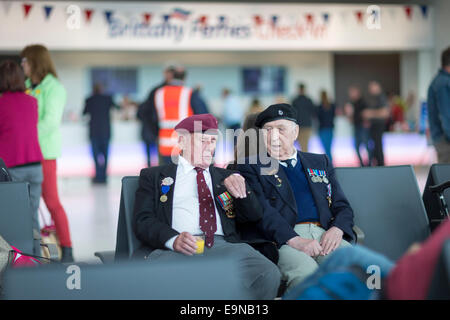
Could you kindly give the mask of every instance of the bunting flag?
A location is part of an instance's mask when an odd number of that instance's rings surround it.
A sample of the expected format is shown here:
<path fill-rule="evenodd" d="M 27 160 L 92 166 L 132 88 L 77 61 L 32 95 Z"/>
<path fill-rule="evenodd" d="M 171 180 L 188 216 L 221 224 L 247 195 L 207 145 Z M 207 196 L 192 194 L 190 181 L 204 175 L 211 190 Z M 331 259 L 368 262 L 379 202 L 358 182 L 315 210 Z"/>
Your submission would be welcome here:
<path fill-rule="evenodd" d="M 143 14 L 144 22 L 144 23 L 148 25 L 150 22 L 152 15 L 152 14 L 147 12 Z"/>
<path fill-rule="evenodd" d="M 306 14 L 306 19 L 308 24 L 313 24 L 313 18 L 314 18 L 312 14 L 308 13 L 310 14 Z"/>
<path fill-rule="evenodd" d="M 170 15 L 164 15 L 162 16 L 163 18 L 164 23 L 168 23 L 170 18 Z"/>
<path fill-rule="evenodd" d="M 33 6 L 32 4 L 23 4 L 23 6 L 25 18 L 27 18 Z"/>
<path fill-rule="evenodd" d="M 218 17 L 219 21 L 219 24 L 224 24 L 225 20 L 225 16 L 220 16 Z"/>
<path fill-rule="evenodd" d="M 327 24 L 329 21 L 329 14 L 327 13 L 323 13 L 322 16 L 325 24 Z"/>
<path fill-rule="evenodd" d="M 12 4 L 12 1 L 6 0 L 7 1 L 2 1 L 3 7 L 6 14 L 8 15 Z"/>
<path fill-rule="evenodd" d="M 253 20 L 255 24 L 255 25 L 259 26 L 262 25 L 263 21 L 264 20 L 260 17 L 262 16 L 256 15 L 253 16 Z"/>
<path fill-rule="evenodd" d="M 191 12 L 180 8 L 175 8 L 172 13 L 171 16 L 171 18 L 175 18 L 183 20 L 187 20 Z"/>
<path fill-rule="evenodd" d="M 407 16 L 407 17 L 410 21 L 412 17 L 412 7 L 410 6 L 405 6 L 405 12 Z"/>
<path fill-rule="evenodd" d="M 271 23 L 272 27 L 275 27 L 277 25 L 278 21 L 278 16 L 274 15 L 273 15 L 271 19 Z"/>
<path fill-rule="evenodd" d="M 50 16 L 53 9 L 53 7 L 51 6 L 44 6 L 45 17 L 47 21 L 49 19 L 49 15 Z"/>
<path fill-rule="evenodd" d="M 357 19 L 358 23 L 362 23 L 363 21 L 363 12 L 361 11 L 357 11 L 355 12 Z"/>
<path fill-rule="evenodd" d="M 197 19 L 198 23 L 199 23 L 203 26 L 206 26 L 207 24 L 207 16 L 203 15 L 204 16 L 200 16 L 198 20 Z"/>
<path fill-rule="evenodd" d="M 90 23 L 92 17 L 93 11 L 93 9 L 85 9 L 84 11 L 85 19 L 87 23 Z"/>
<path fill-rule="evenodd" d="M 421 5 L 420 7 L 422 14 L 424 18 L 427 18 L 428 12 L 428 6 L 424 5 Z"/>
<path fill-rule="evenodd" d="M 109 10 L 105 10 L 104 13 L 106 20 L 108 23 L 109 25 L 111 22 L 111 17 L 112 19 L 113 12 Z"/>

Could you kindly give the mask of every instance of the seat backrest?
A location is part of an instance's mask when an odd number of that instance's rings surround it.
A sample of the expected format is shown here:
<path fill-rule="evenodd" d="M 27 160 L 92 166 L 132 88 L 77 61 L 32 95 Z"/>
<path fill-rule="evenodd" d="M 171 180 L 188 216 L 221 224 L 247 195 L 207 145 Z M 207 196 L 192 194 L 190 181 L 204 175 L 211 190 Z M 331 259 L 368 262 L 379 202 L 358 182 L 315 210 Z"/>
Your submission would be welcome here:
<path fill-rule="evenodd" d="M 137 249 L 141 246 L 141 242 L 136 237 L 133 231 L 132 224 L 133 218 L 133 214 L 136 190 L 138 189 L 139 180 L 139 176 L 127 176 L 122 178 L 121 200 L 120 201 L 119 218 L 117 232 L 115 259 L 130 258 L 136 249 Z"/>
<path fill-rule="evenodd" d="M 450 239 L 447 239 L 443 244 L 441 254 L 438 260 L 436 265 L 434 274 L 432 279 L 430 285 L 427 298 L 431 300 L 439 300 L 443 299 L 448 300 L 450 299 Z"/>
<path fill-rule="evenodd" d="M 430 233 L 428 221 L 414 172 L 411 166 L 394 166 L 390 167 L 335 168 L 336 176 L 354 212 L 354 223 L 361 228 L 365 235 L 364 243 L 367 247 L 385 255 L 392 260 L 396 260 L 401 257 L 414 242 L 420 242 L 426 239 Z"/>
<path fill-rule="evenodd" d="M 26 253 L 32 254 L 34 241 L 31 210 L 29 196 L 29 184 L 25 182 L 2 182 L 0 185 L 0 233 L 5 240 L 11 245 Z"/>
<path fill-rule="evenodd" d="M 423 200 L 428 217 L 430 221 L 431 232 L 441 223 L 437 222 L 432 222 L 432 220 L 441 220 L 440 208 L 439 203 L 439 195 L 432 193 L 429 189 L 430 186 L 437 185 L 445 182 L 450 180 L 450 164 L 433 164 L 430 168 L 423 194 Z M 450 189 L 446 189 L 443 193 L 446 202 L 449 207 L 450 205 Z"/>
<path fill-rule="evenodd" d="M 191 259 L 183 259 L 183 265 L 181 269 L 179 263 L 155 261 L 151 263 L 147 261 L 124 261 L 111 264 L 89 265 L 65 265 L 61 264 L 41 266 L 36 268 L 28 268 L 8 269 L 4 276 L 3 299 L 40 299 L 44 300 L 51 299 L 71 300 L 84 299 L 112 299 L 116 300 L 137 299 L 173 299 L 194 300 L 223 299 L 230 300 L 250 298 L 249 294 L 241 285 L 240 270 L 235 262 L 225 257 L 208 258 L 200 256 L 196 256 Z"/>

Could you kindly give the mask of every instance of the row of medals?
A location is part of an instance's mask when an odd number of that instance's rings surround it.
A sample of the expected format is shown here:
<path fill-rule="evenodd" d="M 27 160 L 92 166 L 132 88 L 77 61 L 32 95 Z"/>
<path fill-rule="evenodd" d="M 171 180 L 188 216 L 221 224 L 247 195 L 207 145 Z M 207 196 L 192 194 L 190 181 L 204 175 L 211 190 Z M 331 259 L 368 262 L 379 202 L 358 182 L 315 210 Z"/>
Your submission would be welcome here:
<path fill-rule="evenodd" d="M 322 183 L 322 182 L 327 184 L 329 183 L 329 179 L 328 181 L 327 177 L 313 176 L 311 179 L 312 182 L 315 183 Z"/>

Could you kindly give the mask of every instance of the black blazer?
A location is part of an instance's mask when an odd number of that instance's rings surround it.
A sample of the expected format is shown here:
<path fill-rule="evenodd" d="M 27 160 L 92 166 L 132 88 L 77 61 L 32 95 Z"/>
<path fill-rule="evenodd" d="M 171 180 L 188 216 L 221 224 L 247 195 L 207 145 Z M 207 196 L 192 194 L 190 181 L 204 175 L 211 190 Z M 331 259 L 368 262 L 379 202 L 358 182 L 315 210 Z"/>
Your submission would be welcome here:
<path fill-rule="evenodd" d="M 239 171 L 256 194 L 264 210 L 263 219 L 242 231 L 244 238 L 260 237 L 276 242 L 279 247 L 298 234 L 294 231 L 297 216 L 297 207 L 295 198 L 287 176 L 282 168 L 270 175 L 260 175 L 261 168 L 267 167 L 262 164 L 258 158 L 246 159 L 245 164 L 237 164 L 232 167 Z M 334 170 L 326 155 L 302 152 L 298 151 L 297 156 L 303 167 L 317 208 L 321 225 L 327 230 L 334 225 L 344 231 L 344 239 L 350 241 L 354 240 L 353 225 L 353 212 L 340 186 L 335 177 Z M 313 183 L 307 171 L 308 168 L 321 170 L 325 170 L 327 178 L 331 184 L 332 194 L 332 203 L 330 208 L 327 198 L 327 185 L 323 183 Z M 275 173 L 281 180 L 281 186 L 276 178 Z"/>
<path fill-rule="evenodd" d="M 141 170 L 139 181 L 139 186 L 136 192 L 133 223 L 133 228 L 137 238 L 143 243 L 144 247 L 140 249 L 137 255 L 147 255 L 155 249 L 166 249 L 165 242 L 174 236 L 179 234 L 176 230 L 172 229 L 172 217 L 173 197 L 176 181 L 176 175 L 177 165 L 172 164 L 162 166 L 149 168 Z M 233 198 L 235 218 L 228 217 L 216 197 L 227 190 L 223 183 L 224 179 L 236 172 L 229 170 L 210 166 L 209 170 L 211 175 L 213 186 L 213 195 L 220 218 L 224 234 L 224 240 L 235 243 L 242 242 L 248 243 L 256 249 L 264 248 L 260 251 L 273 261 L 278 259 L 275 246 L 271 242 L 261 239 L 254 238 L 243 241 L 236 229 L 236 224 L 253 224 L 261 220 L 263 211 L 259 202 L 253 191 L 247 186 L 247 197 L 244 199 L 239 199 Z M 162 194 L 161 187 L 161 181 L 167 177 L 171 177 L 175 180 L 167 195 L 168 198 L 166 202 L 161 202 L 160 198 Z M 272 246 L 275 250 L 271 249 Z"/>

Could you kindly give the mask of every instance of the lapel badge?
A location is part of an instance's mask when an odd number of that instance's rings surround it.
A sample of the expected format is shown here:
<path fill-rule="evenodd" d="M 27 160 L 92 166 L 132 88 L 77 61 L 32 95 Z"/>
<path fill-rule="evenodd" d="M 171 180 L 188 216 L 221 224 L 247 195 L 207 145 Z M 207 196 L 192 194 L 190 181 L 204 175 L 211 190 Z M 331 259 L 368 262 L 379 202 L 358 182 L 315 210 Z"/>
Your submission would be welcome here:
<path fill-rule="evenodd" d="M 162 194 L 160 198 L 160 201 L 164 203 L 168 200 L 167 194 L 170 190 L 171 185 L 174 183 L 174 179 L 170 177 L 167 177 L 163 179 L 161 183 L 161 190 Z"/>
<path fill-rule="evenodd" d="M 280 177 L 276 174 L 274 176 L 277 180 L 278 184 L 275 186 L 280 187 L 282 186 L 282 181 Z"/>

